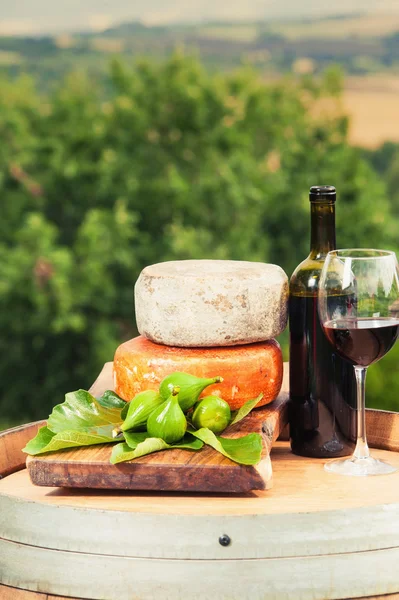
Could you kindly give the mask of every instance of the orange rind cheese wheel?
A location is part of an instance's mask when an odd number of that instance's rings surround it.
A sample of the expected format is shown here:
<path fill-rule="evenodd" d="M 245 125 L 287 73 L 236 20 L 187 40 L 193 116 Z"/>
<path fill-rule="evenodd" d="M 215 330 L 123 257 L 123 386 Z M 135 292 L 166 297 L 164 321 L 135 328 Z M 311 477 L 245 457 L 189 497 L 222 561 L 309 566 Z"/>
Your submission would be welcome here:
<path fill-rule="evenodd" d="M 154 343 L 140 336 L 121 344 L 116 351 L 114 361 L 114 371 L 115 391 L 124 399 L 130 401 L 139 392 L 150 389 L 157 389 L 163 378 L 176 371 L 183 372 L 200 377 L 210 377 L 223 376 L 224 382 L 206 388 L 202 395 L 216 394 L 226 400 L 232 409 L 238 409 L 247 401 L 263 393 L 263 397 L 258 407 L 272 402 L 280 392 L 283 374 L 283 361 L 280 346 L 276 340 L 245 345 L 230 347 L 198 348 L 186 348 L 166 346 Z"/>

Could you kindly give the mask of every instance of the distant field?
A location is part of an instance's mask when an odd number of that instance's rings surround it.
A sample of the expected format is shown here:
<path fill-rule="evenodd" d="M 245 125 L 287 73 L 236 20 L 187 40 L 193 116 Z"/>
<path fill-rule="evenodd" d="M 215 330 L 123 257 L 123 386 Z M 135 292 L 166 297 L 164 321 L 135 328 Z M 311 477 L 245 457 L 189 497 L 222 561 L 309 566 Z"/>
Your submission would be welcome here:
<path fill-rule="evenodd" d="M 399 31 L 399 14 L 365 14 L 343 19 L 322 19 L 309 22 L 293 21 L 268 22 L 268 27 L 270 31 L 280 34 L 289 40 L 294 41 L 302 39 L 346 39 L 350 38 L 361 39 L 380 38 Z M 257 36 L 265 27 L 265 23 L 238 23 L 236 24 L 212 25 L 200 27 L 198 32 L 202 38 L 225 40 L 250 43 L 255 40 Z"/>
<path fill-rule="evenodd" d="M 144 55 L 157 59 L 168 56 L 177 47 L 184 47 L 188 53 L 194 52 L 213 73 L 231 71 L 243 63 L 252 65 L 264 74 L 265 80 L 272 80 L 293 72 L 295 76 L 314 73 L 317 77 L 332 64 L 338 65 L 347 76 L 342 108 L 351 116 L 350 140 L 354 143 L 374 148 L 386 140 L 399 141 L 399 36 L 391 35 L 399 30 L 399 13 L 385 14 L 381 12 L 390 0 L 378 0 L 380 12 L 376 13 L 292 21 L 263 20 L 240 22 L 231 21 L 191 23 L 151 28 L 137 22 L 126 22 L 102 32 L 67 34 L 37 38 L 0 35 L 0 72 L 13 77 L 22 73 L 32 74 L 40 89 L 49 90 L 54 81 L 61 79 L 72 69 L 87 70 L 94 76 L 103 77 L 113 55 L 120 55 L 129 63 Z"/>
<path fill-rule="evenodd" d="M 289 40 L 294 41 L 302 39 L 318 39 L 322 38 L 333 39 L 361 39 L 380 38 L 399 31 L 399 14 L 366 14 L 347 18 L 332 18 L 316 20 L 311 22 L 291 21 L 268 22 L 269 30 L 280 34 Z M 235 41 L 240 42 L 253 42 L 265 26 L 265 23 L 244 23 L 202 26 L 198 29 L 198 33 L 204 38 Z"/>
<path fill-rule="evenodd" d="M 236 26 L 206 26 L 199 29 L 200 36 L 205 39 L 214 39 L 227 40 L 241 42 L 253 42 L 257 37 L 260 29 L 255 25 L 238 25 Z"/>
<path fill-rule="evenodd" d="M 343 101 L 346 112 L 351 116 L 350 139 L 352 143 L 372 148 L 377 147 L 385 141 L 392 141 L 399 142 L 399 77 L 376 77 L 347 78 Z"/>
<path fill-rule="evenodd" d="M 0 66 L 6 66 L 17 65 L 21 63 L 22 63 L 22 58 L 18 52 L 2 51 L 0 49 Z"/>
<path fill-rule="evenodd" d="M 297 22 L 287 23 L 278 23 L 272 28 L 277 32 L 292 40 L 296 40 L 302 38 L 346 38 L 350 36 L 363 38 L 378 37 L 386 36 L 399 30 L 399 15 L 395 14 L 384 14 L 378 15 L 374 14 L 366 15 L 357 16 L 353 18 L 341 19 L 327 19 L 306 23 Z"/>

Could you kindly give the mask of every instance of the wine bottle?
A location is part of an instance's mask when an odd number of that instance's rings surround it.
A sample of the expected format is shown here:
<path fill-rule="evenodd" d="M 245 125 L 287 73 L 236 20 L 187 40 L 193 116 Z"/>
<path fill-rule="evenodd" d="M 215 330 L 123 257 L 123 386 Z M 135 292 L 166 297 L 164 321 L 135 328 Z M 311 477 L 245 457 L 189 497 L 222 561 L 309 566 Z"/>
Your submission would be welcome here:
<path fill-rule="evenodd" d="M 294 453 L 304 456 L 325 458 L 349 455 L 353 452 L 356 438 L 356 384 L 352 365 L 335 353 L 321 326 L 318 313 L 318 283 L 325 258 L 328 252 L 336 248 L 335 221 L 336 189 L 332 186 L 312 186 L 310 190 L 311 222 L 311 243 L 310 254 L 295 270 L 290 281 L 289 315 L 290 327 L 290 428 L 291 449 Z M 338 309 L 341 304 L 351 300 L 341 292 L 330 299 Z"/>

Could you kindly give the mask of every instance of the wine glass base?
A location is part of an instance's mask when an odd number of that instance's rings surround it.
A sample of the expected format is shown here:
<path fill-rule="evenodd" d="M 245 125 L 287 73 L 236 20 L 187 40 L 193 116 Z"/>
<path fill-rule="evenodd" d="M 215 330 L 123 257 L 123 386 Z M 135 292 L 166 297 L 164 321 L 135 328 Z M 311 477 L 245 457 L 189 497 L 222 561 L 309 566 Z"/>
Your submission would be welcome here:
<path fill-rule="evenodd" d="M 343 459 L 328 462 L 324 465 L 324 469 L 329 472 L 341 475 L 352 476 L 369 476 L 390 474 L 399 470 L 383 461 L 375 459 L 371 457 L 361 458 L 350 457 L 352 458 L 341 460 Z"/>

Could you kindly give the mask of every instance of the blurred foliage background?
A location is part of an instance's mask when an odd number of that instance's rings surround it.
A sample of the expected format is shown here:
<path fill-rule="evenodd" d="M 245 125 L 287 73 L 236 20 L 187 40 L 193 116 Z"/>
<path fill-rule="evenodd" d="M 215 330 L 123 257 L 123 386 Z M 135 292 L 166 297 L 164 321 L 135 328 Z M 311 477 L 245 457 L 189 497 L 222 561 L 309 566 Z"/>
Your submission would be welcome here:
<path fill-rule="evenodd" d="M 338 247 L 373 246 L 399 250 L 399 149 L 395 144 L 387 144 L 375 151 L 352 147 L 348 140 L 348 120 L 341 106 L 342 77 L 336 68 L 266 84 L 258 72 L 247 66 L 227 73 L 210 73 L 195 56 L 177 52 L 167 59 L 132 62 L 114 60 L 101 80 L 77 70 L 41 93 L 29 77 L 4 74 L 0 84 L 0 232 L 0 426 L 46 417 L 53 405 L 62 401 L 64 392 L 90 386 L 105 361 L 111 360 L 118 344 L 136 334 L 133 307 L 133 284 L 146 264 L 173 259 L 208 258 L 262 261 L 280 264 L 289 275 L 309 251 L 309 186 L 325 182 L 338 188 L 337 217 Z M 368 405 L 399 411 L 398 346 L 368 372 Z M 287 357 L 287 334 L 280 339 Z"/>

